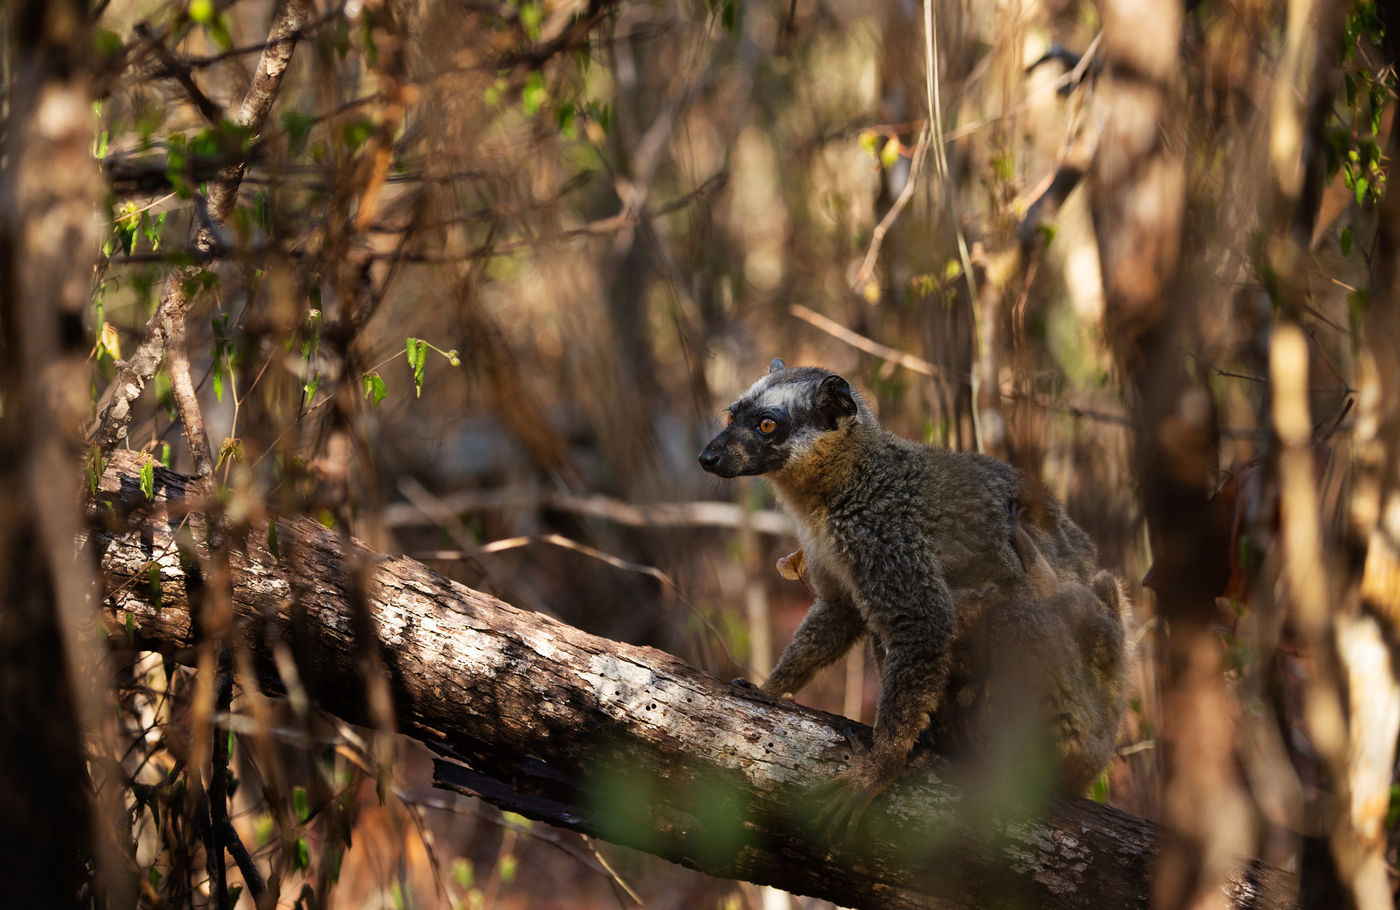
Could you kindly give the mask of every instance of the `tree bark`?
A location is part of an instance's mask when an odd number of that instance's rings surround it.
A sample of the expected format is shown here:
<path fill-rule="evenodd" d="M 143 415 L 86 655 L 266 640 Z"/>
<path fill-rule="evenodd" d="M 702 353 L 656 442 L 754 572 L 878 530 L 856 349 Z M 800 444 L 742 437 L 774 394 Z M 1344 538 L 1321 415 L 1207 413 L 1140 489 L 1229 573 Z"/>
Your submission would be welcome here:
<path fill-rule="evenodd" d="M 88 745 L 101 739 L 106 710 L 99 684 L 101 655 L 90 634 L 89 587 L 93 576 L 73 567 L 68 548 L 79 530 L 80 472 L 54 469 L 57 464 L 76 466 L 81 447 L 69 428 L 78 426 L 87 404 L 85 313 L 91 310 L 91 276 L 104 228 L 98 215 L 104 188 L 91 152 L 93 137 L 90 10 L 83 0 L 31 0 L 8 3 L 0 17 L 0 71 L 4 72 L 3 124 L 0 128 L 0 471 L 5 480 L 0 494 L 0 737 L 0 907 L 73 907 L 87 887 L 100 887 L 114 908 L 129 904 L 131 897 L 119 847 L 108 828 L 121 808 L 100 771 L 91 775 L 85 760 Z"/>
<path fill-rule="evenodd" d="M 264 691 L 283 692 L 276 656 L 294 657 L 302 684 L 318 707 L 357 724 L 367 721 L 366 688 L 356 669 L 349 566 L 373 566 L 367 592 L 400 731 L 439 751 L 438 783 L 538 819 L 643 850 L 718 876 L 750 880 L 856 907 L 980 906 L 1013 904 L 1048 908 L 1146 906 L 1160 830 L 1151 823 L 1084 800 L 1064 801 L 1042 818 L 995 816 L 938 779 L 939 760 L 928 756 L 900 789 L 871 808 L 857 838 L 833 844 L 818 834 L 808 795 L 851 759 L 851 722 L 709 676 L 662 652 L 603 639 L 449 581 L 413 560 L 376 554 L 356 543 L 345 553 L 337 535 L 307 518 L 278 518 L 273 537 L 265 520 L 227 528 L 236 616 L 235 647 L 247 649 Z M 153 503 L 140 492 L 133 455 L 117 452 L 105 472 L 93 514 L 101 525 L 86 538 L 107 587 L 101 615 L 114 647 L 157 649 L 180 658 L 193 654 L 186 571 L 199 560 L 181 559 L 181 547 L 199 549 L 205 521 L 185 497 L 198 481 L 158 469 Z M 1244 862 L 1228 882 L 1229 900 L 1237 907 L 1292 907 L 1296 888 L 1288 873 Z"/>
<path fill-rule="evenodd" d="M 1225 584 L 1206 569 L 1230 551 L 1229 539 L 1211 522 L 1209 502 L 1217 484 L 1219 441 L 1215 399 L 1207 379 L 1190 371 L 1184 352 L 1201 348 L 1200 294 L 1192 288 L 1189 261 L 1183 259 L 1188 178 L 1183 141 L 1181 51 L 1183 4 L 1138 0 L 1101 0 L 1103 73 L 1094 94 L 1095 118 L 1103 127 L 1089 179 L 1090 203 L 1098 244 L 1105 301 L 1105 330 L 1127 384 L 1125 395 L 1134 428 L 1134 457 L 1141 507 L 1152 544 L 1152 579 L 1162 656 L 1161 725 L 1157 741 L 1165 775 L 1161 803 L 1168 831 L 1154 875 L 1154 905 L 1164 910 L 1213 910 L 1224 905 L 1219 895 L 1233 855 L 1254 849 L 1251 810 L 1239 783 L 1234 752 L 1235 726 L 1215 624 L 1215 596 Z"/>

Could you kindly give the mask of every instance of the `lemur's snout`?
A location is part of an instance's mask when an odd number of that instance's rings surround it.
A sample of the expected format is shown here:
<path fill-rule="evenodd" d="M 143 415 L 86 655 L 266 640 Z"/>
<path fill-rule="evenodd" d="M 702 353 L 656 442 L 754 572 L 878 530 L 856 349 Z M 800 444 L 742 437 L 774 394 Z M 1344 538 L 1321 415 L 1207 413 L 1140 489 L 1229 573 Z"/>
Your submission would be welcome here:
<path fill-rule="evenodd" d="M 720 455 L 707 447 L 699 456 L 699 461 L 701 468 L 708 472 L 714 473 L 718 466 L 720 461 Z"/>

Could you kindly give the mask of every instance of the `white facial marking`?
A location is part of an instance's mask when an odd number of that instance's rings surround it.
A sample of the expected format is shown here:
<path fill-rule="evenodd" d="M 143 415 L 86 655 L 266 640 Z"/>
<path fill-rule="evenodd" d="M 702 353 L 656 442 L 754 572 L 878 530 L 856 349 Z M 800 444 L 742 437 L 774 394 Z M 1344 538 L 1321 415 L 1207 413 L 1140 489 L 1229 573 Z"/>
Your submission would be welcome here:
<path fill-rule="evenodd" d="M 807 386 L 803 383 L 794 383 L 772 384 L 768 375 L 757 381 L 740 397 L 739 401 L 750 401 L 762 408 L 781 408 L 792 412 L 807 404 Z"/>

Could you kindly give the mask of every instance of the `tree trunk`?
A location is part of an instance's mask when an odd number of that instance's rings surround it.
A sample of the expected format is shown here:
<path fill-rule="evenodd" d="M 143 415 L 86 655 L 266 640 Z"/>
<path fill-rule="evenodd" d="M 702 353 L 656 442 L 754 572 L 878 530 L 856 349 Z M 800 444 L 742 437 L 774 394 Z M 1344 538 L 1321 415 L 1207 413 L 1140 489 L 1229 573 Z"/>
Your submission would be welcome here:
<path fill-rule="evenodd" d="M 808 795 L 852 758 L 848 721 L 709 676 L 662 652 L 602 639 L 449 581 L 413 560 L 376 554 L 359 545 L 344 553 L 336 535 L 310 519 L 282 518 L 228 528 L 236 617 L 235 646 L 248 650 L 266 692 L 284 691 L 274 658 L 291 653 L 307 693 L 320 708 L 359 724 L 368 719 L 351 616 L 352 575 L 367 572 L 367 591 L 400 730 L 439 751 L 438 783 L 538 819 L 643 850 L 717 876 L 750 880 L 856 907 L 1027 905 L 1047 908 L 1145 906 L 1159 835 L 1155 825 L 1083 799 L 1056 804 L 1046 818 L 991 816 L 939 780 L 929 757 L 897 792 L 872 806 L 857 838 L 833 844 L 819 834 Z M 155 502 L 140 493 L 133 455 L 121 452 L 108 464 L 94 516 L 106 524 L 87 538 L 107 586 L 101 614 L 113 645 L 192 654 L 188 593 L 196 580 L 204 519 L 183 500 L 196 481 L 157 469 Z M 1239 907 L 1292 907 L 1295 883 L 1280 871 L 1249 862 L 1231 878 L 1228 897 Z"/>
<path fill-rule="evenodd" d="M 131 899 L 114 839 L 106 836 L 107 816 L 119 810 L 100 771 L 91 776 L 85 758 L 88 745 L 101 738 L 100 652 L 90 639 L 89 574 L 75 569 L 67 553 L 79 528 L 79 447 L 73 432 L 86 408 L 88 336 L 83 316 L 90 312 L 92 272 L 104 230 L 100 214 L 105 191 L 92 154 L 93 126 L 90 66 L 94 56 L 87 3 L 80 0 L 31 0 L 6 4 L 0 18 L 0 66 L 4 111 L 0 134 L 0 436 L 0 624 L 0 836 L 0 906 L 67 907 L 96 882 L 116 908 Z"/>

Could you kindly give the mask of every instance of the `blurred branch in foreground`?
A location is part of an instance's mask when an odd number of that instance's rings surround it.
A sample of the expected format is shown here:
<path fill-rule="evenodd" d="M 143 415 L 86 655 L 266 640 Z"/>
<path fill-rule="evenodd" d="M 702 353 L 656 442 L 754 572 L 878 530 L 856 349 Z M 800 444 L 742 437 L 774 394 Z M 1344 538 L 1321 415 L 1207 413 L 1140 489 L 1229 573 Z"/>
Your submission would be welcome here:
<path fill-rule="evenodd" d="M 365 682 L 358 672 L 346 564 L 374 565 L 368 598 L 401 731 L 460 761 L 439 761 L 439 785 L 476 794 L 514 811 L 659 855 L 715 875 L 764 883 L 858 907 L 986 906 L 1012 896 L 1042 907 L 1144 906 L 1159 835 L 1156 826 L 1108 807 L 1077 799 L 1055 806 L 1048 819 L 1006 814 L 954 791 L 926 769 L 873 811 L 860 840 L 833 844 L 813 835 L 807 794 L 852 757 L 845 719 L 763 696 L 698 672 L 663 652 L 613 642 L 524 611 L 445 579 L 412 560 L 341 548 L 340 536 L 309 519 L 277 519 L 275 536 L 261 518 L 228 529 L 235 622 L 234 641 L 266 692 L 303 697 L 350 722 L 366 722 Z M 118 452 L 100 482 L 98 515 L 116 519 L 90 537 L 106 587 L 103 620 L 114 647 L 159 650 L 179 660 L 192 658 L 190 548 L 205 521 L 185 500 L 197 481 L 156 468 L 151 500 L 142 492 L 136 456 Z M 1226 892 L 1234 907 L 1291 907 L 1295 888 L 1291 875 L 1251 861 L 1230 876 Z"/>

